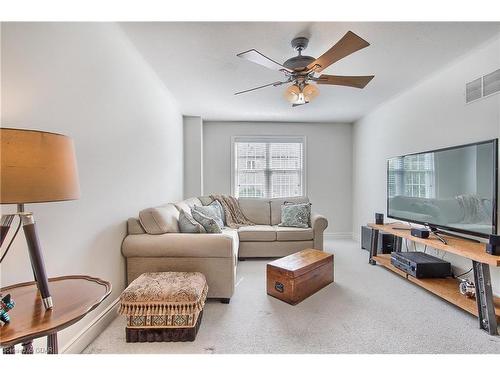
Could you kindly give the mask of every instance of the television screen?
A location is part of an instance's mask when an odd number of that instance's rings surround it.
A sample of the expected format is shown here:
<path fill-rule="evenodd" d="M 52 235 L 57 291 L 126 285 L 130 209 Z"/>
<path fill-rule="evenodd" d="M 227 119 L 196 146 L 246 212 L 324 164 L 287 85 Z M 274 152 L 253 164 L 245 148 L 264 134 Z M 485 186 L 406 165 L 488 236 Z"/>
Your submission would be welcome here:
<path fill-rule="evenodd" d="M 487 237 L 487 235 L 496 233 L 497 162 L 497 139 L 489 141 L 408 155 L 388 159 L 387 182 L 387 215 L 392 218 L 436 227 L 458 232 Z"/>

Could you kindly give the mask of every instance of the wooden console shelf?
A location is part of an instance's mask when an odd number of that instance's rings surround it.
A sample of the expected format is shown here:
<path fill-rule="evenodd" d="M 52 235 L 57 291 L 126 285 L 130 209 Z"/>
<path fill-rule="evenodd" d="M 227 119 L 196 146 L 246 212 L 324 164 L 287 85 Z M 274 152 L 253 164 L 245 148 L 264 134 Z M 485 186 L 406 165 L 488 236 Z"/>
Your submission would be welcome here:
<path fill-rule="evenodd" d="M 437 238 L 431 235 L 431 237 L 427 239 L 420 238 L 412 236 L 409 230 L 409 226 L 398 223 L 396 224 L 385 224 L 381 225 L 375 224 L 368 224 L 369 227 L 403 238 L 422 244 L 435 249 L 455 254 L 475 261 L 497 267 L 500 266 L 500 256 L 491 255 L 486 253 L 485 249 L 485 245 L 486 244 L 451 236 L 443 235 L 441 237 L 445 238 L 448 244 L 444 244 Z"/>
<path fill-rule="evenodd" d="M 457 306 L 478 317 L 478 311 L 476 301 L 474 298 L 469 298 L 463 295 L 459 291 L 459 282 L 455 279 L 451 278 L 441 279 L 418 279 L 407 274 L 392 265 L 390 259 L 390 254 L 380 254 L 374 257 L 373 257 L 377 263 L 407 279 L 407 280 L 420 286 L 436 295 Z M 500 298 L 494 296 L 495 314 L 498 322 L 500 323 Z"/>
<path fill-rule="evenodd" d="M 492 335 L 498 335 L 498 323 L 500 323 L 500 297 L 493 296 L 489 266 L 500 267 L 500 256 L 496 256 L 486 253 L 485 244 L 463 238 L 459 238 L 448 235 L 440 235 L 446 240 L 446 244 L 434 235 L 427 239 L 411 236 L 410 226 L 399 223 L 391 224 L 368 224 L 372 231 L 370 255 L 369 264 L 379 264 L 401 276 L 411 282 L 427 290 L 453 304 L 478 317 L 479 327 Z M 402 245 L 402 239 L 407 239 L 434 249 L 457 255 L 472 260 L 474 279 L 476 291 L 476 298 L 469 298 L 461 294 L 459 290 L 459 281 L 453 278 L 437 279 L 418 279 L 398 269 L 391 264 L 391 258 L 389 254 L 377 254 L 377 248 L 379 231 L 395 235 L 394 251 L 401 251 Z"/>

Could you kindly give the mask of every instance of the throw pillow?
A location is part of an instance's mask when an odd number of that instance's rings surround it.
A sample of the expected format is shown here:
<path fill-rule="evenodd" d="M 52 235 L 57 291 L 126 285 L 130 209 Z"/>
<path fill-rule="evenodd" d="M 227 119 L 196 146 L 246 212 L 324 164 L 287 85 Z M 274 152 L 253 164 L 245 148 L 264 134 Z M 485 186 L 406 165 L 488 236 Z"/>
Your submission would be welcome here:
<path fill-rule="evenodd" d="M 286 227 L 290 227 L 309 228 L 311 212 L 311 203 L 289 204 L 285 203 L 281 208 L 281 222 L 278 226 Z"/>
<path fill-rule="evenodd" d="M 204 215 L 212 218 L 216 221 L 220 228 L 224 227 L 224 211 L 221 205 L 218 201 L 214 200 L 212 203 L 206 206 L 193 206 L 192 211 L 196 210 Z"/>
<path fill-rule="evenodd" d="M 193 217 L 196 221 L 202 225 L 207 233 L 221 233 L 221 228 L 214 218 L 205 215 L 197 210 L 193 208 L 192 213 Z"/>
<path fill-rule="evenodd" d="M 180 232 L 183 233 L 205 233 L 206 231 L 204 227 L 198 222 L 188 213 L 181 209 L 180 212 L 178 221 L 179 225 Z"/>

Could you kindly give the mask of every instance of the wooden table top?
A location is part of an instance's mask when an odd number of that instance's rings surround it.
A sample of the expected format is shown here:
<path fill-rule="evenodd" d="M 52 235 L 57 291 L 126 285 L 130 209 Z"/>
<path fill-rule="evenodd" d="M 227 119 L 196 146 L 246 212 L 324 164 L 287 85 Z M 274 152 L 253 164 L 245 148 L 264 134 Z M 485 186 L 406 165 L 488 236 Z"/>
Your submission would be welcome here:
<path fill-rule="evenodd" d="M 53 309 L 48 310 L 44 308 L 35 282 L 28 282 L 10 286 L 0 289 L 3 295 L 10 293 L 16 304 L 13 310 L 9 311 L 11 322 L 0 328 L 0 346 L 6 347 L 33 340 L 33 339 L 55 333 L 75 323 L 99 305 L 111 292 L 111 283 L 97 278 L 80 275 L 72 275 L 53 278 L 49 278 L 49 286 L 54 305 Z"/>
<path fill-rule="evenodd" d="M 268 266 L 278 268 L 287 273 L 292 277 L 297 277 L 310 271 L 329 261 L 333 258 L 333 254 L 314 249 L 306 249 L 268 263 Z"/>

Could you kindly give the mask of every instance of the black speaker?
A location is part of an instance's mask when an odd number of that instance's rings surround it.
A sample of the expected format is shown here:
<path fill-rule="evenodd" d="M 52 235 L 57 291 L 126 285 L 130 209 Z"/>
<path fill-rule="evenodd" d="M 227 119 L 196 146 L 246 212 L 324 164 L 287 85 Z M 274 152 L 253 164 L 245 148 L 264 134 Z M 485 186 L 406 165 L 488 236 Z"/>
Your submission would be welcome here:
<path fill-rule="evenodd" d="M 425 229 L 415 228 L 411 228 L 411 235 L 420 238 L 429 238 L 430 232 L 429 230 Z"/>
<path fill-rule="evenodd" d="M 498 235 L 490 235 L 489 237 L 489 241 L 486 245 L 486 251 L 488 254 L 495 255 L 500 255 L 500 236 Z"/>
<path fill-rule="evenodd" d="M 385 254 L 389 254 L 393 251 L 394 247 L 394 235 L 386 233 L 380 232 L 379 233 L 377 247 L 377 251 Z M 361 248 L 370 251 L 371 247 L 371 243 L 372 229 L 366 226 L 361 226 Z"/>
<path fill-rule="evenodd" d="M 381 225 L 384 224 L 384 214 L 382 213 L 375 213 L 375 224 Z"/>

